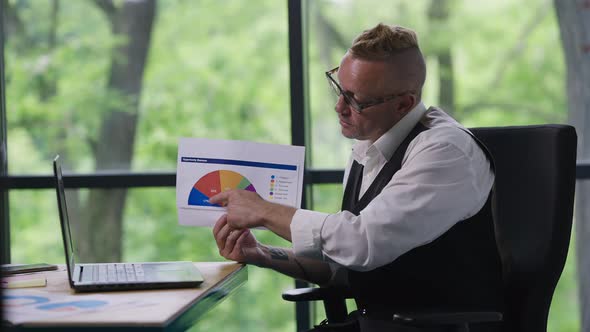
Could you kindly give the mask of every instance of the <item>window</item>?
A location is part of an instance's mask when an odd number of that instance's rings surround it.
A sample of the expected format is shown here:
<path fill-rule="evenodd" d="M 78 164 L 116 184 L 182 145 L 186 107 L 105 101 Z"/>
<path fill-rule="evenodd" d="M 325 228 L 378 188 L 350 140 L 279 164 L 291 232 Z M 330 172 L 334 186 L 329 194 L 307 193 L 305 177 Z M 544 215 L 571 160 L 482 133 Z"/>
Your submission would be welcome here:
<path fill-rule="evenodd" d="M 202 137 L 220 139 L 238 139 L 290 144 L 289 101 L 289 65 L 287 5 L 273 0 L 259 1 L 253 6 L 247 2 L 189 1 L 131 2 L 42 0 L 33 2 L 19 1 L 4 2 L 7 120 L 8 174 L 12 176 L 52 175 L 51 161 L 56 154 L 61 154 L 66 175 L 169 172 L 171 177 L 176 167 L 178 137 Z M 81 261 L 135 261 L 170 260 L 222 261 L 209 228 L 178 226 L 174 187 L 166 188 L 124 188 L 67 190 Z M 11 190 L 9 197 L 11 258 L 13 262 L 64 262 L 55 194 L 49 183 L 44 190 Z M 250 268 L 250 281 L 239 290 L 241 294 L 223 303 L 202 319 L 205 327 L 224 317 L 224 331 L 257 330 L 290 331 L 294 329 L 293 305 L 280 299 L 281 290 L 292 287 L 293 279 L 265 270 Z M 262 242 L 285 246 L 286 242 L 266 231 L 257 231 L 256 235 Z M 268 320 L 266 313 L 272 311 L 274 319 Z"/>
<path fill-rule="evenodd" d="M 438 105 L 468 127 L 536 124 L 541 123 L 567 123 L 564 62 L 559 38 L 559 30 L 551 3 L 540 1 L 527 2 L 501 1 L 486 3 L 479 1 L 382 1 L 378 0 L 346 1 L 321 0 L 309 2 L 308 22 L 309 36 L 309 79 L 311 126 L 311 165 L 315 168 L 343 168 L 350 154 L 351 142 L 341 136 L 333 99 L 324 75 L 326 71 L 338 66 L 342 57 L 354 39 L 362 30 L 371 28 L 379 22 L 408 26 L 417 32 L 420 46 L 427 62 L 427 76 L 422 99 L 427 106 Z M 571 243 L 570 256 L 555 293 L 549 320 L 550 331 L 579 325 L 578 310 L 570 310 L 579 306 L 574 295 L 577 287 L 574 269 L 575 244 Z M 336 212 L 340 209 L 341 185 L 320 185 L 313 189 L 313 207 L 328 212 Z M 323 317 L 323 306 L 316 309 L 317 316 Z"/>
<path fill-rule="evenodd" d="M 6 100 L 1 122 L 2 146 L 7 145 L 8 155 L 0 154 L 0 181 L 11 184 L 1 191 L 2 223 L 10 220 L 10 241 L 2 239 L 14 262 L 63 262 L 55 197 L 50 176 L 52 158 L 59 153 L 64 161 L 66 175 L 80 175 L 77 188 L 68 190 L 80 238 L 88 241 L 81 253 L 84 260 L 221 260 L 209 229 L 178 226 L 176 214 L 174 182 L 178 137 L 202 137 L 290 144 L 294 136 L 306 141 L 309 173 L 308 207 L 334 213 L 340 208 L 342 170 L 347 161 L 352 142 L 342 137 L 324 71 L 336 67 L 355 35 L 379 22 L 395 23 L 416 29 L 429 70 L 423 96 L 424 104 L 441 106 L 468 127 L 566 122 L 565 69 L 553 3 L 539 0 L 524 3 L 512 1 L 386 0 L 301 0 L 217 1 L 213 0 L 117 1 L 4 0 L 2 4 L 4 79 L 0 91 Z M 224 319 L 224 331 L 294 331 L 295 323 L 292 304 L 279 299 L 282 290 L 293 287 L 292 279 L 264 269 L 249 268 L 249 280 L 239 293 L 205 315 L 196 329 L 215 330 L 220 316 Z M 569 258 L 554 297 L 548 330 L 577 329 L 580 321 L 575 294 L 577 290 L 573 241 Z M 284 241 L 266 231 L 254 231 L 259 240 L 269 245 L 290 246 Z M 110 179 L 102 189 L 100 174 L 122 174 L 124 185 Z M 305 326 L 306 307 L 298 309 L 298 327 Z M 92 230 L 105 229 L 104 220 L 109 221 L 113 236 Z M 107 251 L 94 244 L 105 240 L 111 246 Z M 323 308 L 317 307 L 314 322 L 323 317 Z M 302 125 L 287 120 L 297 118 Z"/>

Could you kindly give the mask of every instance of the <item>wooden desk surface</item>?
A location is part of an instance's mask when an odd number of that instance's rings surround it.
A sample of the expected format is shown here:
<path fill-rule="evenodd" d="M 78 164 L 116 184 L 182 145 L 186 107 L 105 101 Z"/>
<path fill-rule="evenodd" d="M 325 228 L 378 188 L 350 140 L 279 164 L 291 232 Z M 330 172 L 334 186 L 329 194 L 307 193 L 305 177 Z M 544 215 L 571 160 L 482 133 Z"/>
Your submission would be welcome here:
<path fill-rule="evenodd" d="M 100 299 L 109 301 L 109 305 L 95 310 L 83 310 L 57 317 L 45 317 L 37 315 L 33 312 L 21 323 L 15 326 L 22 329 L 53 328 L 59 330 L 81 328 L 79 327 L 96 328 L 112 327 L 117 328 L 138 328 L 157 331 L 184 330 L 193 325 L 201 315 L 218 303 L 247 280 L 247 268 L 242 264 L 219 262 L 203 262 L 195 264 L 202 274 L 205 280 L 199 287 L 182 289 L 76 293 L 69 286 L 64 265 L 57 271 L 39 272 L 46 276 L 47 282 L 47 287 L 28 288 L 5 290 L 4 296 L 14 294 L 35 296 L 42 292 L 49 296 L 67 296 L 69 300 Z M 5 304 L 4 319 L 10 306 Z"/>

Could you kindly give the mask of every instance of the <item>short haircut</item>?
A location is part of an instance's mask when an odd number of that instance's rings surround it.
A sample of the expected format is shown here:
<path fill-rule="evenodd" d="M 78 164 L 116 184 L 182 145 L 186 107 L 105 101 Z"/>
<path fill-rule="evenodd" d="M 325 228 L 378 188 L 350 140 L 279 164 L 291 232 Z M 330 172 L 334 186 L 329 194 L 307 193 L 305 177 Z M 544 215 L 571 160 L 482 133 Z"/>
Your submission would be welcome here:
<path fill-rule="evenodd" d="M 408 89 L 416 94 L 420 100 L 422 87 L 425 81 L 426 73 L 426 67 L 424 58 L 419 48 L 417 34 L 412 30 L 404 27 L 379 23 L 378 25 L 371 29 L 363 31 L 359 36 L 355 38 L 349 51 L 353 58 L 370 61 L 383 61 L 390 62 L 396 66 L 396 79 L 402 80 Z"/>
<path fill-rule="evenodd" d="M 402 52 L 408 49 L 419 49 L 417 37 L 416 33 L 412 30 L 404 27 L 392 25 L 391 26 L 380 23 L 371 29 L 365 31 L 355 38 L 350 49 L 351 54 L 357 58 L 368 60 L 387 60 L 393 56 Z"/>

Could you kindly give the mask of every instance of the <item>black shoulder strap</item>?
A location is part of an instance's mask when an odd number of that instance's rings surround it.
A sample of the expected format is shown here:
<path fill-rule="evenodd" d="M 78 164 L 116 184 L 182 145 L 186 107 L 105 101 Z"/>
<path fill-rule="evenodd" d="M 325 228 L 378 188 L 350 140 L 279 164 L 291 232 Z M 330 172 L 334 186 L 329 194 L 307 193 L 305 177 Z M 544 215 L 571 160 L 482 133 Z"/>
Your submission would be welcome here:
<path fill-rule="evenodd" d="M 401 168 L 401 164 L 407 148 L 412 140 L 420 133 L 428 128 L 419 122 L 408 135 L 396 150 L 390 159 L 384 166 L 375 179 L 364 194 L 359 201 L 359 194 L 362 181 L 363 165 L 353 161 L 344 193 L 342 203 L 342 210 L 347 210 L 357 215 L 368 205 L 373 198 L 377 196 L 390 181 L 394 174 Z M 472 137 L 487 157 L 490 162 L 492 169 L 495 169 L 494 162 L 492 155 L 484 143 L 468 130 L 462 127 L 458 127 Z"/>
<path fill-rule="evenodd" d="M 342 210 L 347 210 L 357 215 L 365 208 L 372 199 L 378 195 L 391 179 L 396 172 L 401 168 L 401 164 L 407 148 L 412 140 L 420 133 L 428 128 L 419 122 L 406 137 L 402 143 L 398 147 L 388 162 L 383 167 L 362 197 L 358 200 L 362 178 L 362 166 L 355 161 L 351 169 L 343 199 L 342 206 Z M 355 163 L 358 165 L 355 169 Z"/>
<path fill-rule="evenodd" d="M 364 166 L 360 164 L 355 160 L 354 160 L 350 170 L 346 186 L 343 197 L 341 210 L 348 210 L 352 207 L 357 203 L 362 181 L 362 177 Z"/>

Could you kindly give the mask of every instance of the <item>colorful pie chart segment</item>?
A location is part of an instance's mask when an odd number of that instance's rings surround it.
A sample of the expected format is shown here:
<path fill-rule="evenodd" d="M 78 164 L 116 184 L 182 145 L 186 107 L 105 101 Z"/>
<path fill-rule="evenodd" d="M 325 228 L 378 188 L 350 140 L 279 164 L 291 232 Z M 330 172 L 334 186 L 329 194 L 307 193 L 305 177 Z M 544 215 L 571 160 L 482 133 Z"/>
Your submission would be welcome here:
<path fill-rule="evenodd" d="M 75 301 L 56 303 L 52 303 L 41 305 L 36 307 L 37 309 L 42 310 L 60 312 L 69 312 L 78 311 L 82 309 L 92 309 L 100 307 L 109 304 L 105 301 L 99 300 L 81 300 L 79 301 Z"/>
<path fill-rule="evenodd" d="M 244 189 L 249 191 L 256 192 L 255 188 L 249 180 L 239 173 L 228 170 L 218 170 L 206 174 L 199 179 L 194 185 L 189 195 L 188 201 L 188 205 L 201 206 L 221 206 L 219 205 L 209 203 L 209 198 L 221 192 L 236 189 Z"/>

